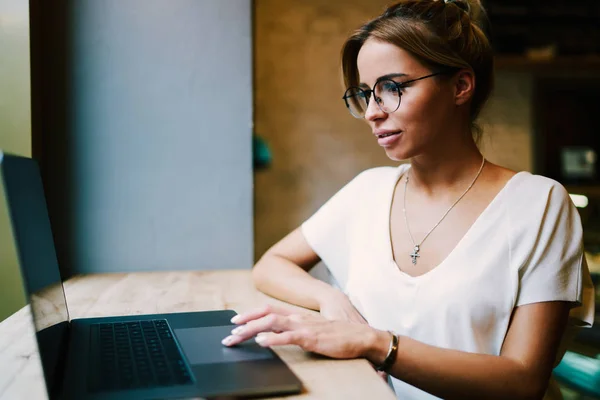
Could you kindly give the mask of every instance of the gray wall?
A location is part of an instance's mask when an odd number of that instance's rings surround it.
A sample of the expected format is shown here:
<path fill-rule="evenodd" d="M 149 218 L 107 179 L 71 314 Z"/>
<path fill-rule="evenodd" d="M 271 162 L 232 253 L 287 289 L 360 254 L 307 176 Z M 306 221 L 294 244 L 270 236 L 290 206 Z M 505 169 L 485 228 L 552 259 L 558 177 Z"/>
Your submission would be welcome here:
<path fill-rule="evenodd" d="M 16 154 L 29 156 L 31 152 L 31 124 L 29 65 L 29 23 L 28 2 L 20 0 L 0 0 L 0 149 Z M 25 301 L 22 283 L 11 226 L 9 222 L 7 209 L 2 185 L 0 182 L 0 321 L 25 305 Z"/>
<path fill-rule="evenodd" d="M 55 39 L 54 46 L 63 47 L 65 65 L 58 66 L 55 75 L 63 74 L 62 95 L 65 109 L 61 124 L 46 115 L 38 132 L 45 183 L 49 187 L 52 221 L 61 262 L 71 273 L 179 269 L 216 269 L 251 268 L 253 259 L 251 134 L 252 111 L 251 16 L 250 0 L 72 0 L 62 12 L 67 28 L 62 39 Z M 49 90 L 40 90 L 47 104 L 50 100 Z M 52 63 L 52 55 L 45 54 L 45 66 Z M 47 136 L 55 133 L 61 138 L 57 142 Z M 40 78 L 39 86 L 49 88 Z"/>

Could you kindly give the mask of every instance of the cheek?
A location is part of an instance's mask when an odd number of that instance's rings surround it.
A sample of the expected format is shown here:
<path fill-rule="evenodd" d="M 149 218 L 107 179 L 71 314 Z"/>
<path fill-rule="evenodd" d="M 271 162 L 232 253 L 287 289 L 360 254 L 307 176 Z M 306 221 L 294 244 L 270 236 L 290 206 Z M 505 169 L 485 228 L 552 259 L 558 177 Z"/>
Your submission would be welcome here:
<path fill-rule="evenodd" d="M 412 96 L 406 95 L 402 100 L 400 107 L 397 113 L 398 115 L 398 119 L 407 125 L 406 128 L 417 125 L 420 126 L 431 124 L 436 118 L 434 116 L 436 112 L 435 100 L 432 96 L 414 95 Z"/>
<path fill-rule="evenodd" d="M 413 121 L 418 121 L 422 124 L 429 126 L 436 127 L 447 124 L 449 115 L 452 111 L 452 101 L 451 94 L 444 90 L 433 90 L 429 92 L 420 92 L 406 101 L 406 107 L 405 111 Z"/>

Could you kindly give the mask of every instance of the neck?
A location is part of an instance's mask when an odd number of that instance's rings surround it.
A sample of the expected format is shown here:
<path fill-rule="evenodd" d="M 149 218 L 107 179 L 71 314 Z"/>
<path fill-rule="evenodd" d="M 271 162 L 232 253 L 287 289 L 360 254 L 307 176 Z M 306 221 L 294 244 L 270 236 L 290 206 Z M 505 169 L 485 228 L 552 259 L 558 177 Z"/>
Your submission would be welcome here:
<path fill-rule="evenodd" d="M 411 159 L 410 181 L 412 186 L 431 194 L 440 190 L 449 191 L 453 189 L 460 190 L 466 184 L 470 183 L 481 167 L 483 157 L 480 152 L 470 134 L 468 135 L 463 135 L 464 140 L 460 141 L 453 140 L 446 143 L 439 143 L 436 147 Z"/>

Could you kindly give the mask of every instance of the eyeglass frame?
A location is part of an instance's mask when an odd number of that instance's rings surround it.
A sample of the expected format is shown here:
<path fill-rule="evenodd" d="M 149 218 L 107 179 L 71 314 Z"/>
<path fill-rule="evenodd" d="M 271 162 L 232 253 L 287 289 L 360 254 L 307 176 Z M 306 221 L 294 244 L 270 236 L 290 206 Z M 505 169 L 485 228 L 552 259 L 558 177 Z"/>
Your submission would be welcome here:
<path fill-rule="evenodd" d="M 405 87 L 409 84 L 418 81 L 428 78 L 448 73 L 448 71 L 440 71 L 414 79 L 402 82 L 397 82 L 390 78 L 381 78 L 377 80 L 372 88 L 366 89 L 356 86 L 352 86 L 347 88 L 342 97 L 351 115 L 359 120 L 365 118 L 371 97 L 373 97 L 374 89 L 380 82 L 389 81 L 393 83 L 398 91 L 398 106 L 392 111 L 388 112 L 382 109 L 377 97 L 375 95 L 375 100 L 377 105 L 381 111 L 387 114 L 390 114 L 398 110 L 401 103 L 402 92 L 399 90 Z M 351 89 L 357 89 L 364 93 L 367 107 L 363 116 L 358 117 L 352 113 L 348 99 L 355 96 L 348 96 L 346 93 Z"/>

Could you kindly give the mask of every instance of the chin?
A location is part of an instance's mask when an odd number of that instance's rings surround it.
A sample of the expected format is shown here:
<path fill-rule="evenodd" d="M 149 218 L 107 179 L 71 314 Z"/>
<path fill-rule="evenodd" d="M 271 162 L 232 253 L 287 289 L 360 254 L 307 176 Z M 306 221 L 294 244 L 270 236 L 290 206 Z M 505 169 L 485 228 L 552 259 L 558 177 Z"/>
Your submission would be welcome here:
<path fill-rule="evenodd" d="M 412 153 L 407 152 L 402 149 L 392 148 L 386 148 L 385 150 L 386 154 L 390 160 L 399 162 L 402 161 L 407 160 L 413 157 Z"/>

